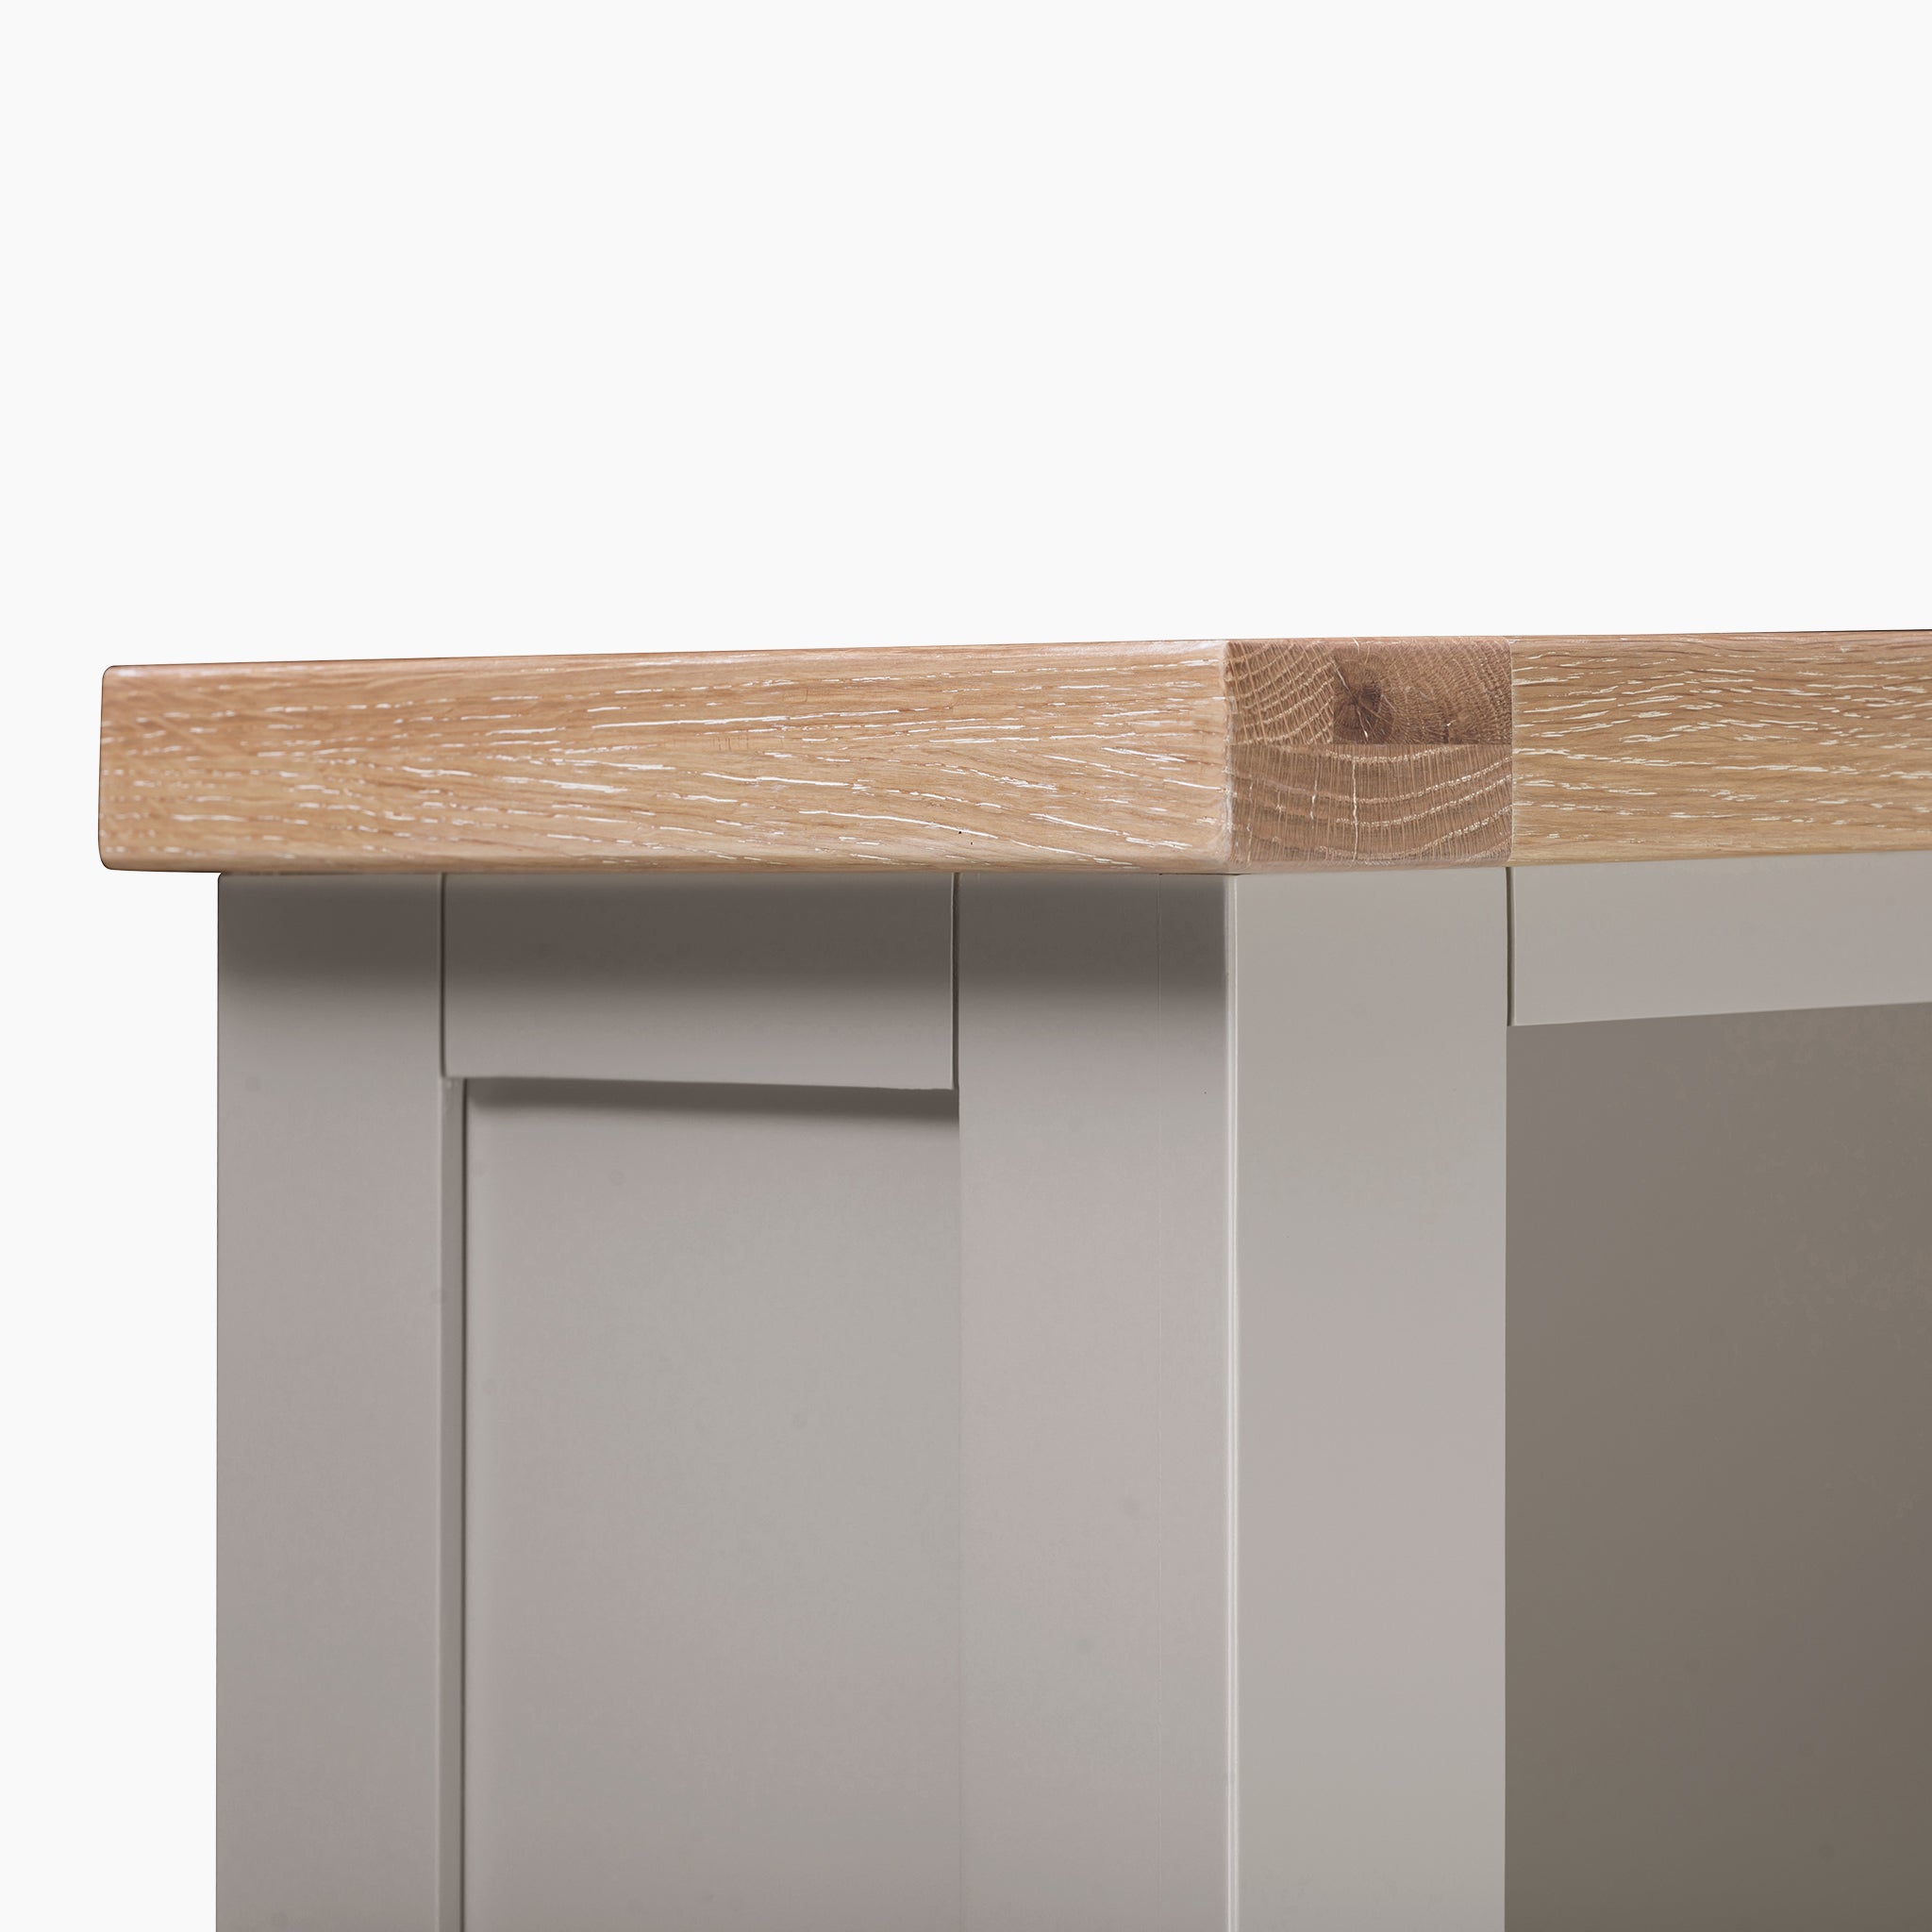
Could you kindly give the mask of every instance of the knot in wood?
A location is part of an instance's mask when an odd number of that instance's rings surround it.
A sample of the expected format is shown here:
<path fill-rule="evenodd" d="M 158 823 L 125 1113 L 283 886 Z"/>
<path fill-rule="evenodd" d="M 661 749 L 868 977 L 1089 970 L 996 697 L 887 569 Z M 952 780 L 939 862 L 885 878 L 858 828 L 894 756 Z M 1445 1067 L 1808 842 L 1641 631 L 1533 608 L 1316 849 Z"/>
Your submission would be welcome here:
<path fill-rule="evenodd" d="M 1396 722 L 1394 707 L 1386 694 L 1379 679 L 1373 675 L 1351 675 L 1345 671 L 1340 671 L 1342 688 L 1337 701 L 1333 725 L 1334 740 L 1341 742 L 1387 743 L 1393 739 Z"/>

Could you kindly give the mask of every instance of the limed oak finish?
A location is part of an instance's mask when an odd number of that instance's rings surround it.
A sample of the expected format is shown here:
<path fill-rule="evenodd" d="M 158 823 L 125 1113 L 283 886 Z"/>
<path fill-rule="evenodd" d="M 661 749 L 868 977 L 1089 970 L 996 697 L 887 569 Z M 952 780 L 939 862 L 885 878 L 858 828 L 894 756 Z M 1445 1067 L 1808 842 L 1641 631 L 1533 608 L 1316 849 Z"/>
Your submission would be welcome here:
<path fill-rule="evenodd" d="M 100 809 L 101 856 L 115 868 L 234 872 L 926 869 L 1228 873 L 1899 850 L 1932 846 L 1932 631 L 1620 638 L 1345 639 L 116 668 L 104 680 Z"/>

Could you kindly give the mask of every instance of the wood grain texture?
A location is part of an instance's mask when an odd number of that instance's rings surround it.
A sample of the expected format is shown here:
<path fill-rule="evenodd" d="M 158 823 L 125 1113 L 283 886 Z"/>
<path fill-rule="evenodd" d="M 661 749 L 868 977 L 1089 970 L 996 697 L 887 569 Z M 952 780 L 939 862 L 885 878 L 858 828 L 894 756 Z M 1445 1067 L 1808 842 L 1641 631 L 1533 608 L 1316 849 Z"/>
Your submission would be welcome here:
<path fill-rule="evenodd" d="M 110 867 L 243 872 L 840 869 L 1275 871 L 1900 849 L 1932 846 L 1932 631 L 1624 638 L 1343 639 L 123 668 L 103 681 L 99 844 Z"/>
<path fill-rule="evenodd" d="M 1507 648 L 1497 639 L 1238 641 L 1228 647 L 1233 865 L 1242 871 L 1499 863 L 1507 859 L 1509 836 L 1510 676 Z"/>
<path fill-rule="evenodd" d="M 1528 639 L 1513 644 L 1514 745 L 1513 863 L 1918 849 L 1932 844 L 1932 631 Z"/>
<path fill-rule="evenodd" d="M 1178 872 L 1220 869 L 1226 847 L 1222 646 L 1157 644 L 325 663 L 114 671 L 104 686 L 101 848 L 109 866 L 226 870 L 560 870 L 615 868 L 1113 867 Z"/>

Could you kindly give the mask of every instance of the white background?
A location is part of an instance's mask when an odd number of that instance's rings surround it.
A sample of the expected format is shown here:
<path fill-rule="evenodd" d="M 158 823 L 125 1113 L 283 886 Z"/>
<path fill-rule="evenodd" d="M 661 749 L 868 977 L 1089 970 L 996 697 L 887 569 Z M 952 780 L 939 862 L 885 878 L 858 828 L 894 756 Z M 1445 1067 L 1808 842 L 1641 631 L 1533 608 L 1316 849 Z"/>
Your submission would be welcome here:
<path fill-rule="evenodd" d="M 0 1329 L 0 1922 L 25 1931 L 212 1924 L 212 883 L 102 873 L 92 854 L 97 677 L 109 661 L 1344 633 L 1932 625 L 1932 95 L 1923 7 L 1078 7 L 380 6 L 14 0 L 0 16 L 0 764 L 6 789 L 4 1279 Z"/>

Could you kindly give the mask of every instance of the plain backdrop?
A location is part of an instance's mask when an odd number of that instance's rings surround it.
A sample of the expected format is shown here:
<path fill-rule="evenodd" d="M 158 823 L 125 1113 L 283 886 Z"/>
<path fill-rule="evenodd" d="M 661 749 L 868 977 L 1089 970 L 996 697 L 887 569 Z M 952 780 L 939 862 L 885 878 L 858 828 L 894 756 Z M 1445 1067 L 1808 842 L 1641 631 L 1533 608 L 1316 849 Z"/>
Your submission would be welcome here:
<path fill-rule="evenodd" d="M 109 661 L 1315 634 L 1932 625 L 1932 13 L 1922 6 L 998 6 L 302 5 L 11 0 L 0 14 L 0 776 L 6 788 L 4 1227 L 0 1249 L 0 1924 L 164 1931 L 212 1924 L 213 882 L 102 873 L 93 851 L 97 681 Z"/>

